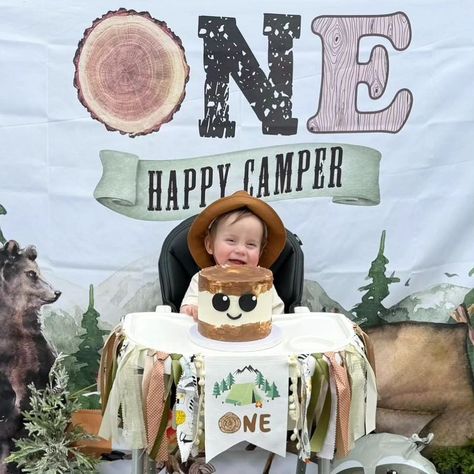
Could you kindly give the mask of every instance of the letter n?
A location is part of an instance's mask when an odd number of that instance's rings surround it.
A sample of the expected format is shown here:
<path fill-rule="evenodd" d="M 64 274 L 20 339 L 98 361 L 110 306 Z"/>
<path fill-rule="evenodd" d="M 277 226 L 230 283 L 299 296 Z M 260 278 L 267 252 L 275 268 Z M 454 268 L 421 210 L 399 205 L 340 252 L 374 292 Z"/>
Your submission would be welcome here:
<path fill-rule="evenodd" d="M 251 432 L 255 432 L 257 416 L 257 414 L 253 414 L 252 419 L 251 419 L 246 415 L 243 416 L 243 428 L 244 432 L 250 431 Z"/>
<path fill-rule="evenodd" d="M 237 84 L 262 124 L 262 133 L 267 134 L 294 135 L 297 130 L 297 119 L 292 117 L 293 57 L 292 48 L 294 39 L 299 38 L 301 17 L 296 15 L 265 14 L 263 32 L 268 38 L 268 58 L 269 74 L 267 78 L 237 26 L 235 18 L 229 17 L 200 16 L 198 36 L 204 40 L 204 69 L 206 73 L 205 90 L 205 105 L 204 118 L 199 121 L 199 132 L 202 137 L 233 137 L 235 133 L 235 121 L 229 120 L 229 81 L 231 76 Z"/>
<path fill-rule="evenodd" d="M 368 62 L 362 63 L 358 61 L 360 40 L 365 36 L 379 36 L 387 38 L 397 50 L 405 50 L 411 41 L 411 30 L 408 18 L 402 11 L 393 14 L 376 16 L 321 16 L 314 19 L 312 25 L 313 32 L 321 37 L 323 48 L 323 67 L 319 105 L 316 115 L 309 119 L 307 125 L 309 131 L 314 133 L 351 132 L 385 132 L 396 133 L 401 130 L 411 111 L 413 96 L 407 88 L 398 91 L 392 101 L 385 109 L 372 112 L 361 112 L 357 106 L 357 87 L 363 83 L 367 85 L 370 98 L 377 99 L 383 95 L 387 84 L 389 68 L 387 49 L 379 44 L 373 48 Z"/>

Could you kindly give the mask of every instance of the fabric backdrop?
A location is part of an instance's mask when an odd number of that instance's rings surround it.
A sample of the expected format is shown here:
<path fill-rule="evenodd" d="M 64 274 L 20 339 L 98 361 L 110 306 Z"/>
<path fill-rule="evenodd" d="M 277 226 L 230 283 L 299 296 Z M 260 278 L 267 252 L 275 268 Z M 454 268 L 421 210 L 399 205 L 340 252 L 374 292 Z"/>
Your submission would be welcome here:
<path fill-rule="evenodd" d="M 243 188 L 269 202 L 302 242 L 305 260 L 304 303 L 315 311 L 339 311 L 369 328 L 391 325 L 401 331 L 411 331 L 406 321 L 422 322 L 430 332 L 435 322 L 439 331 L 462 325 L 461 371 L 452 373 L 454 383 L 466 387 L 461 405 L 473 415 L 471 306 L 474 271 L 472 209 L 474 194 L 473 137 L 474 5 L 464 1 L 385 2 L 308 0 L 243 2 L 208 0 L 100 2 L 38 0 L 2 0 L 0 23 L 0 192 L 2 240 L 36 246 L 40 271 L 53 288 L 62 292 L 58 301 L 39 310 L 47 339 L 61 351 L 76 355 L 81 367 L 94 369 L 102 336 L 128 312 L 151 311 L 161 302 L 157 263 L 163 239 L 179 222 L 221 196 Z M 386 362 L 379 358 L 379 371 L 394 381 Z M 407 393 L 406 409 L 415 395 Z M 409 427 L 419 431 L 424 424 Z"/>

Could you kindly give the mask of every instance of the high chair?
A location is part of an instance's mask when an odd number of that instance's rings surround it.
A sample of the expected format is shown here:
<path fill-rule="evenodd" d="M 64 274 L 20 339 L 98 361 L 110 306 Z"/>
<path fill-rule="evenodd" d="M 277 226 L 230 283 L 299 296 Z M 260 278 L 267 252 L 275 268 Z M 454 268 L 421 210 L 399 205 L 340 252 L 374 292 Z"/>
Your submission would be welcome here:
<path fill-rule="evenodd" d="M 287 238 L 283 251 L 271 268 L 274 278 L 274 285 L 285 306 L 285 314 L 279 319 L 288 326 L 285 333 L 288 337 L 286 350 L 290 349 L 289 354 L 300 354 L 303 344 L 307 353 L 323 353 L 340 350 L 351 344 L 354 339 L 359 339 L 352 322 L 342 315 L 330 315 L 322 313 L 311 313 L 309 309 L 301 306 L 303 287 L 303 255 L 300 239 L 286 229 Z M 164 240 L 158 263 L 163 306 L 159 307 L 171 326 L 186 321 L 186 326 L 191 329 L 193 325 L 191 320 L 183 316 L 174 317 L 170 311 L 178 312 L 183 297 L 193 276 L 199 269 L 188 250 L 187 239 L 188 231 L 195 217 L 190 217 L 176 226 Z M 131 313 L 125 317 L 122 328 L 123 332 L 122 337 L 131 337 L 131 353 L 135 350 L 133 342 L 139 341 L 140 347 L 155 347 L 166 346 L 174 337 L 174 332 L 162 331 L 165 319 L 160 320 L 149 313 Z M 372 370 L 367 370 L 367 385 L 372 390 L 370 400 L 367 395 L 367 405 L 370 410 L 369 414 L 374 415 L 376 399 L 374 374 Z M 318 463 L 318 474 L 329 474 L 332 465 L 328 454 L 324 457 L 314 457 L 312 452 L 310 459 Z M 139 448 L 135 450 L 133 473 L 144 473 Z M 300 448 L 293 440 L 295 436 L 290 436 L 291 442 L 287 443 L 286 452 L 299 453 Z M 303 474 L 307 470 L 304 461 L 298 458 L 296 473 Z M 291 334 L 292 328 L 298 327 L 303 322 L 303 333 Z M 309 334 L 310 343 L 304 346 L 304 340 L 308 339 L 307 325 L 315 334 Z M 268 473 L 273 457 L 271 452 L 264 473 Z M 288 313 L 303 313 L 294 318 L 284 316 Z M 111 412 L 111 421 L 116 415 L 114 405 Z M 137 318 L 141 318 L 142 324 L 134 324 Z M 287 345 L 293 336 L 294 346 Z M 167 349 L 169 353 L 176 352 L 175 348 Z M 294 388 L 299 384 L 293 379 Z M 310 316 L 306 321 L 304 313 Z M 159 344 L 159 336 L 164 338 Z M 150 326 L 154 326 L 154 330 L 150 330 Z"/>
<path fill-rule="evenodd" d="M 178 224 L 168 235 L 163 242 L 158 265 L 162 298 L 163 304 L 171 307 L 173 312 L 178 312 L 182 300 L 193 275 L 200 270 L 190 253 L 187 242 L 187 237 L 189 229 L 196 216 L 192 216 Z M 275 287 L 285 306 L 285 313 L 293 313 L 296 306 L 301 306 L 304 278 L 304 256 L 301 248 L 302 243 L 298 237 L 287 229 L 287 238 L 285 246 L 279 257 L 270 269 L 273 273 Z M 306 465 L 299 460 L 297 469 L 297 473 L 303 473 Z"/>

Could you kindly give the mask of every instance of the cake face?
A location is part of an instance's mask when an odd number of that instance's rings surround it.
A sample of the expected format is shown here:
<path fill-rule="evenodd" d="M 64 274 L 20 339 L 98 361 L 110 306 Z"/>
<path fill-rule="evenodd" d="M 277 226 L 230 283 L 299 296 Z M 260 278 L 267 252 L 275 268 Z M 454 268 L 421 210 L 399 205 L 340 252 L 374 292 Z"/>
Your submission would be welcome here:
<path fill-rule="evenodd" d="M 273 277 L 271 271 L 260 267 L 238 266 L 225 265 L 206 268 L 199 273 L 198 314 L 198 331 L 206 337 L 223 341 L 251 341 L 264 338 L 271 332 L 272 298 Z"/>

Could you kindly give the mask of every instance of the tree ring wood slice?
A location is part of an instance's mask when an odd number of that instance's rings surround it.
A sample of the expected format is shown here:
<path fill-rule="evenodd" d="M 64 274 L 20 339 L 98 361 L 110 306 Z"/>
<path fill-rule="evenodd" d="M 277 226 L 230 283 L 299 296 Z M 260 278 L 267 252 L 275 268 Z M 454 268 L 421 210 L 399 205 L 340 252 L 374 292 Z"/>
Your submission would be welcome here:
<path fill-rule="evenodd" d="M 171 121 L 174 114 L 180 107 L 185 95 L 185 86 L 189 78 L 189 70 L 181 40 L 167 27 L 166 23 L 154 19 L 146 12 L 121 9 L 106 14 L 93 22 L 92 26 L 86 30 L 76 52 L 74 60 L 75 68 L 74 86 L 78 89 L 78 98 L 94 119 L 104 123 L 107 129 L 132 136 L 143 135 L 159 130 L 162 124 Z"/>

